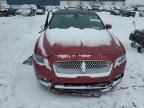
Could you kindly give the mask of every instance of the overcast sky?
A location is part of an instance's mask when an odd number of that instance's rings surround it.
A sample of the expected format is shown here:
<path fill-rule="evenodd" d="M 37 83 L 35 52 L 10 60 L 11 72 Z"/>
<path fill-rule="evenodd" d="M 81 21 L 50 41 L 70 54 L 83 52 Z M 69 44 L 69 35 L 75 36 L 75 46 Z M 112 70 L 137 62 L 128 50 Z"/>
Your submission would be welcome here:
<path fill-rule="evenodd" d="M 144 0 L 126 0 L 126 4 L 130 4 L 135 5 L 135 4 L 144 5 Z M 1 1 L 6 1 L 4 0 L 0 0 Z"/>
<path fill-rule="evenodd" d="M 126 0 L 126 3 L 129 4 L 133 4 L 134 5 L 135 4 L 144 5 L 144 0 Z"/>

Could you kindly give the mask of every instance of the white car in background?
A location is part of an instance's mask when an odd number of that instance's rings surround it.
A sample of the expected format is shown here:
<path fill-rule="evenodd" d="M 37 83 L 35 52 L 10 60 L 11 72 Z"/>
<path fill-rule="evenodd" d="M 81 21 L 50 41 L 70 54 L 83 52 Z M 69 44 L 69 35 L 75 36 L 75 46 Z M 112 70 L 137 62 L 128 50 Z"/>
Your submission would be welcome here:
<path fill-rule="evenodd" d="M 19 9 L 16 11 L 16 15 L 31 16 L 35 16 L 35 10 L 33 9 Z"/>
<path fill-rule="evenodd" d="M 139 15 L 140 17 L 144 17 L 144 10 L 140 10 L 142 11 L 139 11 Z"/>
<path fill-rule="evenodd" d="M 137 11 L 138 10 L 139 11 L 144 10 L 144 7 L 138 7 Z"/>
<path fill-rule="evenodd" d="M 37 9 L 36 5 L 21 5 L 19 6 L 18 7 L 16 13 L 17 15 L 30 16 L 35 16 L 36 11 Z"/>

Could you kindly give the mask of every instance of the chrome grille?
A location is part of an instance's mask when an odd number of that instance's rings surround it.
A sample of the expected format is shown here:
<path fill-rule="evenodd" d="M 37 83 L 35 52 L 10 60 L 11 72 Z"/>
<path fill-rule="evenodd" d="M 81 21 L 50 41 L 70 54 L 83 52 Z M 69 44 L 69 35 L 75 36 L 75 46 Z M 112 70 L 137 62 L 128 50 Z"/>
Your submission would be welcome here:
<path fill-rule="evenodd" d="M 111 61 L 66 61 L 62 62 L 58 62 L 54 63 L 54 68 L 56 72 L 56 73 L 67 74 L 90 74 L 105 73 L 111 71 L 112 63 Z"/>

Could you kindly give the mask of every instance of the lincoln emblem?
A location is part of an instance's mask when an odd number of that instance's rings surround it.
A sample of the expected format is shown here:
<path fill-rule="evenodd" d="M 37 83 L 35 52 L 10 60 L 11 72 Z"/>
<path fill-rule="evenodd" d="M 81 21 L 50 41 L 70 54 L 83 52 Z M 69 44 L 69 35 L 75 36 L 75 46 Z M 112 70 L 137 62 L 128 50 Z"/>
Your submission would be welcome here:
<path fill-rule="evenodd" d="M 82 73 L 85 74 L 86 72 L 86 63 L 84 62 L 82 62 L 81 67 Z"/>

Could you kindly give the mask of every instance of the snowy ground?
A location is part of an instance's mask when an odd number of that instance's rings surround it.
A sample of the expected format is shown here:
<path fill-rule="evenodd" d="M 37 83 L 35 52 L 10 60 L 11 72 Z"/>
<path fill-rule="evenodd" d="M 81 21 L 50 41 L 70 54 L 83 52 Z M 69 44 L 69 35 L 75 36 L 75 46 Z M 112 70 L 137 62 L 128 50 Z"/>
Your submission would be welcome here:
<path fill-rule="evenodd" d="M 144 54 L 137 53 L 137 50 L 130 47 L 130 41 L 128 40 L 130 32 L 134 29 L 131 22 L 136 21 L 137 28 L 144 28 L 144 18 L 139 18 L 137 15 L 135 18 L 131 17 L 130 18 L 118 16 L 113 16 L 108 13 L 103 12 L 99 13 L 105 24 L 107 23 L 112 24 L 113 28 L 111 31 L 122 41 L 126 49 L 127 53 L 127 58 L 128 60 L 124 78 L 120 84 L 116 87 L 114 91 L 107 94 L 103 95 L 99 98 L 89 97 L 74 96 L 68 95 L 56 94 L 52 92 L 42 88 L 37 82 L 34 74 L 32 66 L 23 65 L 22 62 L 28 57 L 32 54 L 34 45 L 36 40 L 40 34 L 37 33 L 40 31 L 40 27 L 44 22 L 46 16 L 24 17 L 20 17 L 20 16 L 4 18 L 5 17 L 0 17 L 0 108 L 144 108 L 144 61 Z"/>

